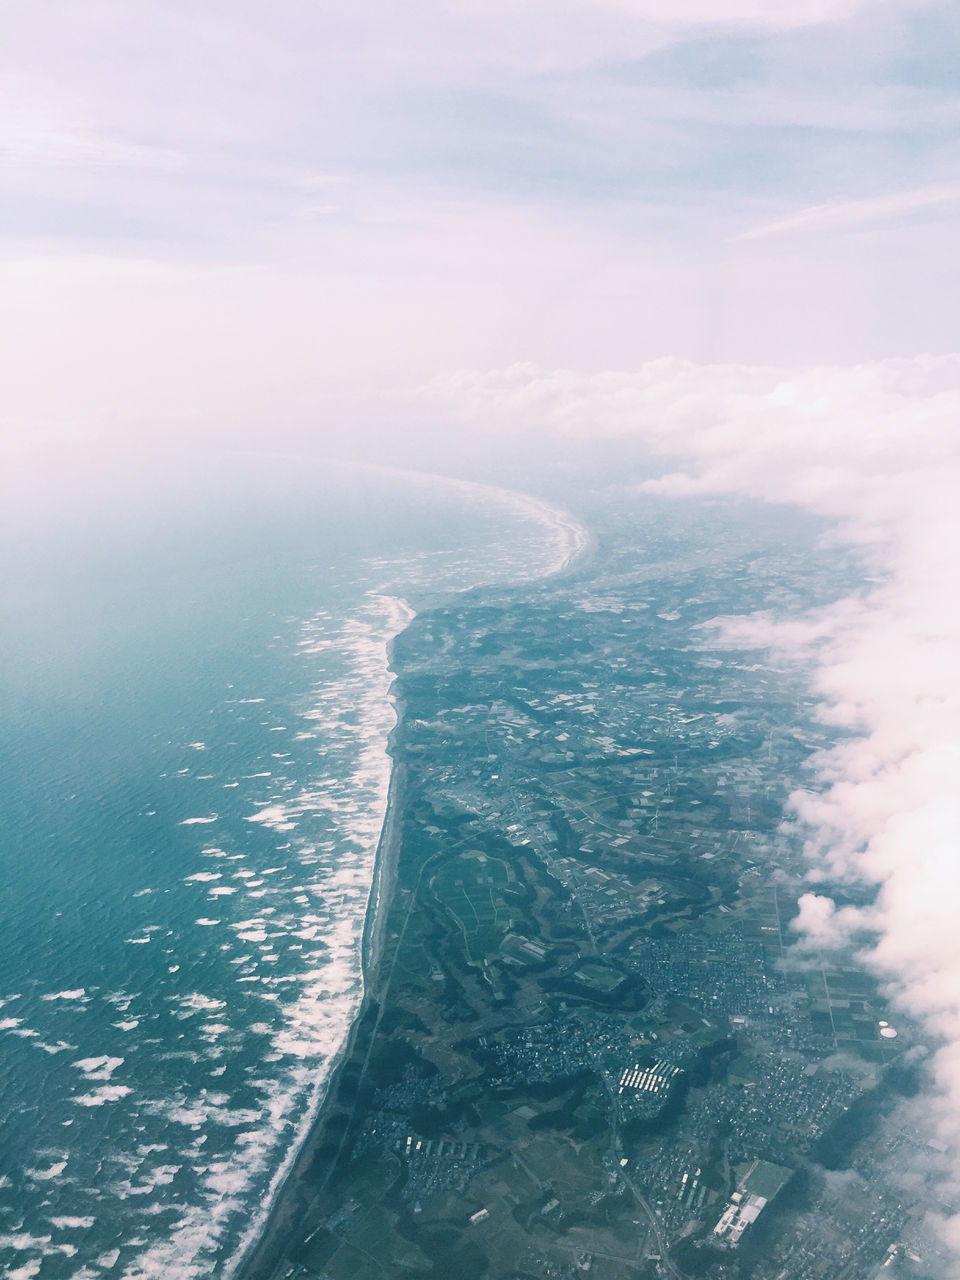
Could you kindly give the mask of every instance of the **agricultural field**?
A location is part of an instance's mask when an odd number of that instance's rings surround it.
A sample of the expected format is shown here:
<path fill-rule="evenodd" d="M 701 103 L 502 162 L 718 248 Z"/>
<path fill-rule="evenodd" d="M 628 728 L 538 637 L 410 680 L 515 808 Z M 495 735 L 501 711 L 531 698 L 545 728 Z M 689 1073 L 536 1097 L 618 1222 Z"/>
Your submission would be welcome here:
<path fill-rule="evenodd" d="M 455 922 L 461 933 L 468 963 L 480 966 L 487 957 L 497 954 L 520 913 L 520 906 L 514 869 L 501 860 L 474 849 L 442 864 L 430 882 L 430 888 L 435 898 Z"/>

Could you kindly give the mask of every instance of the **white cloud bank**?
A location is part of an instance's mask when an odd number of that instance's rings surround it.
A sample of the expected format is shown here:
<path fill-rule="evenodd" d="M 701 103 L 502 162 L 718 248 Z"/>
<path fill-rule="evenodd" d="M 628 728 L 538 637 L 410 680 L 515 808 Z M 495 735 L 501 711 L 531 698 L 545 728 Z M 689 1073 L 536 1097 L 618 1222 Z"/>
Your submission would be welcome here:
<path fill-rule="evenodd" d="M 490 375 L 464 374 L 431 387 L 432 396 L 466 404 L 468 416 L 578 434 L 635 435 L 660 452 L 683 458 L 685 467 L 645 487 L 676 495 L 726 493 L 798 505 L 832 518 L 878 567 L 877 582 L 863 593 L 786 625 L 764 615 L 732 622 L 728 638 L 738 644 L 778 647 L 814 659 L 823 717 L 854 732 L 818 761 L 818 789 L 794 794 L 790 803 L 806 835 L 811 881 L 837 879 L 877 886 L 877 901 L 867 909 L 842 908 L 816 891 L 804 896 L 797 922 L 803 945 L 812 948 L 842 946 L 869 930 L 862 958 L 888 985 L 894 1000 L 943 1042 L 931 1063 L 936 1084 L 935 1115 L 940 1133 L 953 1147 L 953 1168 L 960 1178 L 960 529 L 960 355 L 893 360 L 856 367 L 789 371 L 656 360 L 632 374 L 607 373 L 590 377 L 518 367 Z M 960 1249 L 960 1218 L 946 1225 L 953 1244 Z"/>

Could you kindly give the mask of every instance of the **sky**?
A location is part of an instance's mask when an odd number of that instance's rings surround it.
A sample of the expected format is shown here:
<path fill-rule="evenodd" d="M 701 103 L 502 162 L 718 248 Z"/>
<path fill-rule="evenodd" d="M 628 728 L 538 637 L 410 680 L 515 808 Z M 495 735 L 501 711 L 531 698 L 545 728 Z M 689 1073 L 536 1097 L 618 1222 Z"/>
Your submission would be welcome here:
<path fill-rule="evenodd" d="M 193 3 L 40 0 L 0 6 L 0 406 L 7 432 L 198 433 L 301 434 L 310 439 L 389 417 L 394 396 L 459 368 L 490 369 L 522 362 L 594 372 L 672 355 L 700 362 L 794 365 L 850 362 L 952 350 L 960 306 L 960 266 L 952 238 L 960 204 L 958 65 L 960 14 L 954 4 L 833 0 L 420 0 L 404 4 L 228 0 Z"/>
<path fill-rule="evenodd" d="M 960 547 L 960 5 L 906 0 L 474 0 L 220 2 L 37 0 L 0 6 L 0 444 L 7 453 L 73 448 L 79 457 L 121 445 L 286 447 L 419 462 L 488 441 L 637 443 L 663 461 L 662 474 L 635 485 L 686 497 L 727 493 L 815 510 L 866 557 L 875 581 L 813 617 L 727 619 L 721 634 L 810 664 L 825 719 L 847 731 L 790 806 L 809 853 L 809 883 L 795 931 L 798 949 L 854 946 L 936 1044 L 929 1116 L 950 1148 L 955 1194 L 960 1188 L 960 938 L 954 910 L 960 888 L 960 620 L 955 568 Z M 870 909 L 838 907 L 823 885 L 844 880 L 877 890 Z M 960 1250 L 960 1220 L 943 1225 Z"/>

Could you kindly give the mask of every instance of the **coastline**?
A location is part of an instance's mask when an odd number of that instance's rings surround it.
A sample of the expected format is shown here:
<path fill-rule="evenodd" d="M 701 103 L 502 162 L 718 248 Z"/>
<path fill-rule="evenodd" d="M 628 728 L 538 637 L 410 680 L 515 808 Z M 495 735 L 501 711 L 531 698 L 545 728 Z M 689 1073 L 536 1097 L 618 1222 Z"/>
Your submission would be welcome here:
<path fill-rule="evenodd" d="M 744 922 L 772 935 L 782 921 L 779 892 L 770 901 L 755 891 L 756 844 L 780 819 L 773 808 L 753 819 L 718 789 L 716 818 L 693 834 L 684 814 L 660 836 L 659 813 L 633 811 L 624 827 L 638 854 L 611 849 L 603 802 L 637 787 L 636 743 L 668 697 L 681 707 L 692 669 L 701 681 L 693 704 L 714 717 L 765 699 L 755 721 L 766 740 L 775 741 L 782 719 L 764 679 L 739 666 L 718 676 L 711 659 L 678 662 L 634 700 L 630 676 L 603 678 L 643 657 L 687 652 L 698 614 L 673 638 L 677 588 L 691 594 L 685 561 L 652 586 L 644 562 L 622 576 L 623 546 L 603 523 L 601 536 L 580 542 L 549 577 L 568 579 L 541 596 L 517 583 L 426 612 L 396 640 L 390 658 L 399 691 L 388 800 L 362 932 L 363 1002 L 332 1080 L 326 1080 L 308 1155 L 300 1154 L 247 1280 L 365 1280 L 400 1275 L 483 1278 L 527 1273 L 573 1274 L 568 1227 L 544 1222 L 545 1202 L 590 1240 L 590 1254 L 619 1264 L 609 1274 L 625 1278 L 657 1257 L 680 1280 L 701 1261 L 684 1251 L 694 1228 L 709 1243 L 721 1202 L 743 1184 L 737 1159 L 762 1161 L 783 1187 L 797 1171 L 817 1168 L 822 1142 L 847 1141 L 842 1116 L 868 1097 L 874 1066 L 855 1073 L 836 1063 L 845 1046 L 797 1002 L 797 1028 L 811 1030 L 786 1075 L 765 1022 L 745 1049 L 787 1119 L 775 1140 L 763 1115 L 741 1148 L 688 1145 L 685 1081 L 667 1099 L 619 1099 L 615 1079 L 641 1039 L 676 1046 L 675 1074 L 711 1067 L 695 1087 L 725 1089 L 744 1005 L 770 1014 L 767 972 L 779 964 L 779 950 L 744 937 Z M 593 738 L 538 770 L 502 699 L 506 689 L 542 714 L 558 741 L 577 734 L 582 712 L 556 692 L 579 687 L 615 691 L 601 712 L 613 742 L 599 771 Z M 555 872 L 563 837 L 586 811 L 592 847 L 575 846 L 577 868 L 600 862 L 631 899 L 629 931 L 607 903 L 575 900 Z M 707 1149 L 717 1195 L 707 1203 L 654 1215 L 648 1197 L 676 1186 L 679 1169 Z M 667 796 L 680 769 L 680 731 L 651 735 L 643 777 Z M 755 598 L 751 575 L 740 572 L 734 583 L 701 565 L 705 612 L 718 600 Z M 666 958 L 684 970 L 661 980 L 666 999 L 632 957 L 654 955 L 655 926 L 677 938 Z M 802 1084 L 813 1063 L 823 1089 L 822 1122 L 802 1145 L 799 1117 L 809 1114 Z M 688 990 L 689 959 L 719 935 L 722 968 Z M 642 635 L 604 618 L 611 597 L 651 614 Z M 764 774 L 786 794 L 792 771 L 802 772 L 806 758 L 787 747 Z M 706 738 L 684 738 L 683 778 L 699 779 Z M 657 902 L 632 898 L 650 872 L 678 889 Z M 830 1190 L 823 1199 L 824 1249 L 849 1257 L 843 1234 L 830 1227 Z M 747 994 L 714 1011 L 715 991 L 740 970 Z M 536 966 L 508 966 L 517 938 L 539 949 Z M 757 758 L 752 733 L 729 746 L 734 766 Z M 596 972 L 597 961 L 616 983 L 574 986 L 569 974 Z M 882 1159 L 888 1134 L 872 1123 L 862 1141 Z M 474 902 L 507 912 L 489 933 Z M 557 784 L 552 762 L 569 765 L 576 785 Z M 877 1039 L 888 1064 L 903 1055 Z M 484 783 L 467 791 L 472 764 Z M 779 568 L 775 545 L 767 564 Z"/>
<path fill-rule="evenodd" d="M 347 1033 L 331 1064 L 312 1120 L 288 1170 L 274 1192 L 264 1223 L 227 1268 L 229 1280 L 275 1280 L 283 1254 L 283 1245 L 297 1221 L 301 1219 L 326 1184 L 341 1154 L 340 1145 L 324 1156 L 331 1100 L 335 1099 L 344 1070 L 353 1057 L 360 1029 L 375 1008 L 379 1011 L 383 982 L 380 962 L 399 861 L 403 804 L 405 799 L 406 771 L 396 756 L 396 743 L 403 726 L 405 708 L 402 699 L 391 691 L 397 721 L 388 736 L 387 751 L 392 760 L 386 808 L 376 852 L 361 941 L 362 996 Z M 521 500 L 552 528 L 564 530 L 571 542 L 561 561 L 526 581 L 513 582 L 511 588 L 567 576 L 591 559 L 597 543 L 591 530 L 565 509 L 538 497 L 496 489 L 498 496 Z M 414 611 L 387 645 L 388 668 L 396 674 L 393 663 L 395 641 L 419 615 Z M 321 1161 L 325 1159 L 327 1167 L 321 1172 Z"/>
<path fill-rule="evenodd" d="M 397 720 L 388 740 L 388 751 L 392 759 L 387 805 L 376 854 L 361 943 L 362 997 L 344 1040 L 330 1064 L 323 1093 L 308 1132 L 283 1180 L 277 1188 L 266 1219 L 257 1235 L 227 1270 L 232 1280 L 265 1280 L 274 1275 L 281 1252 L 280 1243 L 323 1185 L 325 1178 L 308 1188 L 306 1174 L 317 1163 L 325 1138 L 328 1100 L 333 1096 L 344 1067 L 353 1054 L 359 1029 L 372 1005 L 376 1003 L 377 983 L 387 912 L 395 879 L 400 846 L 400 821 L 406 778 L 404 769 L 392 753 L 395 737 L 402 722 L 403 708 L 400 700 L 394 698 Z M 387 655 L 392 660 L 392 640 Z M 335 1158 L 329 1164 L 327 1175 L 335 1162 Z"/>
<path fill-rule="evenodd" d="M 587 526 L 581 523 L 571 516 L 576 529 L 574 537 L 575 543 L 561 564 L 542 577 L 542 581 L 562 579 L 589 565 L 598 550 L 598 543 L 594 532 Z M 568 514 L 563 508 L 554 508 Z"/>

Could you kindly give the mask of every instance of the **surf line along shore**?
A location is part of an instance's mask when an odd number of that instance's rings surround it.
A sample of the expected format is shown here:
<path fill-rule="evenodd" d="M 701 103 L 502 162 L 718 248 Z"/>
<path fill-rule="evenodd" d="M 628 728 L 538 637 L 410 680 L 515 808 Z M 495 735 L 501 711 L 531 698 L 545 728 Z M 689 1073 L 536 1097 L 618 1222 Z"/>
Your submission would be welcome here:
<path fill-rule="evenodd" d="M 392 762 L 386 810 L 378 844 L 364 924 L 361 952 L 363 990 L 362 1003 L 330 1070 L 315 1119 L 275 1196 L 262 1229 L 227 1270 L 228 1280 L 277 1280 L 297 1272 L 300 1252 L 322 1224 L 314 1216 L 331 1179 L 342 1164 L 345 1148 L 353 1133 L 358 1099 L 375 1046 L 396 959 L 409 915 L 417 902 L 421 884 L 437 855 L 423 861 L 405 913 L 392 919 L 399 934 L 392 940 L 392 958 L 385 954 L 388 920 L 395 895 L 409 785 L 402 754 L 406 707 L 395 682 L 391 693 L 397 717 L 386 746 Z M 597 546 L 592 532 L 564 508 L 522 494 L 528 510 L 533 509 L 554 531 L 562 533 L 563 553 L 536 581 L 554 580 L 582 572 L 589 565 Z M 390 669 L 398 676 L 394 658 L 395 643 L 422 614 L 413 614 L 387 647 Z"/>
<path fill-rule="evenodd" d="M 331 1104 L 338 1097 L 345 1067 L 354 1059 L 359 1028 L 369 1026 L 367 1059 L 373 1047 L 383 1008 L 383 996 L 391 977 L 382 964 L 387 917 L 396 882 L 406 790 L 406 770 L 396 757 L 396 741 L 406 711 L 401 699 L 394 697 L 397 720 L 388 740 L 388 752 L 393 758 L 386 810 L 378 844 L 363 931 L 361 953 L 363 984 L 362 1003 L 329 1073 L 326 1090 L 314 1122 L 287 1175 L 277 1192 L 262 1231 L 227 1273 L 234 1280 L 268 1280 L 287 1273 L 291 1264 L 285 1247 L 300 1243 L 309 1227 L 310 1211 L 340 1161 L 343 1145 L 352 1128 L 353 1110 L 339 1135 L 328 1133 Z M 361 1077 L 367 1065 L 363 1060 Z"/>

